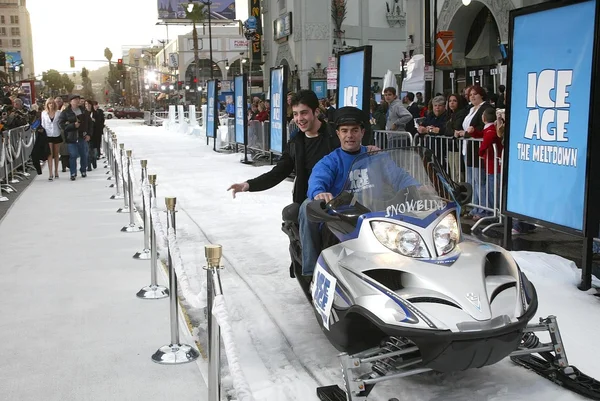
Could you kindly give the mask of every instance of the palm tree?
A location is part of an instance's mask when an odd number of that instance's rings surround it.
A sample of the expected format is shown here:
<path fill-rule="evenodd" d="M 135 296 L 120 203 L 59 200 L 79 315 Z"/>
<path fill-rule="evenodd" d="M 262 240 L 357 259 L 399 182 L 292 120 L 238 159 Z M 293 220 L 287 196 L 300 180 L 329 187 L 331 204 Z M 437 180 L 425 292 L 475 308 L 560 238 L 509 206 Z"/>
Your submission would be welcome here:
<path fill-rule="evenodd" d="M 196 24 L 202 22 L 206 17 L 205 4 L 201 3 L 194 3 L 190 0 L 188 4 L 183 3 L 179 4 L 184 8 L 186 14 L 186 18 L 192 20 L 193 26 L 193 30 L 194 58 L 194 74 L 197 79 L 199 75 L 198 66 L 199 68 L 198 42 L 198 37 L 197 33 Z M 211 61 L 211 69 L 212 67 L 212 59 Z"/>

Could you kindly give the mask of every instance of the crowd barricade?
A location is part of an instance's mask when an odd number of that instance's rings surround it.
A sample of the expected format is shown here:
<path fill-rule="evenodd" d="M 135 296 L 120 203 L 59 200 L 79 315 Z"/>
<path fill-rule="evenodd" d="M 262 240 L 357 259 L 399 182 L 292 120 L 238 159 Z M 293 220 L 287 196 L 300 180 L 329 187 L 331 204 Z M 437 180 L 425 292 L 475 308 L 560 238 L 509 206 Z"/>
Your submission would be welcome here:
<path fill-rule="evenodd" d="M 31 174 L 27 171 L 34 167 L 30 159 L 35 141 L 35 133 L 28 124 L 20 127 L 8 130 L 1 133 L 2 139 L 0 149 L 0 202 L 9 200 L 7 197 L 2 195 L 2 192 L 9 194 L 18 191 L 12 186 L 24 180 L 28 180 Z"/>
<path fill-rule="evenodd" d="M 165 205 L 167 210 L 166 223 L 156 200 L 157 175 L 148 175 L 148 160 L 140 160 L 140 171 L 135 170 L 132 149 L 125 149 L 124 143 L 119 143 L 116 135 L 110 128 L 106 128 L 103 137 L 103 147 L 106 153 L 105 167 L 110 171 L 106 172 L 114 178 L 118 196 L 112 195 L 111 199 L 125 199 L 125 208 L 129 216 L 129 223 L 120 230 L 124 233 L 144 232 L 143 250 L 134 254 L 133 258 L 137 260 L 150 260 L 150 283 L 137 292 L 136 296 L 140 299 L 151 299 L 156 300 L 168 297 L 170 304 L 170 340 L 167 345 L 160 346 L 150 359 L 159 364 L 174 365 L 193 361 L 201 355 L 195 347 L 179 341 L 179 294 L 191 308 L 198 309 L 206 308 L 208 331 L 206 342 L 208 346 L 208 401 L 217 401 L 221 400 L 221 341 L 223 345 L 237 401 L 255 401 L 252 393 L 241 368 L 238 350 L 235 342 L 220 278 L 222 250 L 220 245 L 206 245 L 205 249 L 207 277 L 206 282 L 199 285 L 203 289 L 199 292 L 193 290 L 178 243 L 176 223 L 176 198 L 165 198 Z M 169 288 L 157 284 L 158 258 L 159 248 L 164 256 L 169 279 Z M 137 204 L 137 215 L 134 194 L 141 198 L 141 204 Z"/>
<path fill-rule="evenodd" d="M 168 111 L 154 111 L 152 120 L 153 121 L 153 125 L 157 126 L 161 126 L 164 124 L 165 120 L 169 120 L 169 115 Z"/>

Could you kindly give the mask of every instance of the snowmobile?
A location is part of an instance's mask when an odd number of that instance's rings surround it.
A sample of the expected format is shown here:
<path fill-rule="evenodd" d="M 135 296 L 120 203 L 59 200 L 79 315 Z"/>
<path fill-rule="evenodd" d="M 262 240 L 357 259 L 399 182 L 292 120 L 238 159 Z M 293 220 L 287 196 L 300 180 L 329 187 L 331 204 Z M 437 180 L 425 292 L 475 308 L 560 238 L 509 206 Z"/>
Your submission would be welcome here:
<path fill-rule="evenodd" d="M 568 363 L 556 318 L 551 316 L 531 325 L 538 306 L 537 291 L 508 252 L 500 247 L 464 237 L 460 228 L 461 207 L 470 202 L 472 190 L 469 184 L 452 182 L 431 151 L 420 147 L 409 147 L 362 154 L 354 160 L 342 192 L 328 203 L 313 201 L 308 204 L 307 215 L 310 221 L 320 224 L 322 249 L 312 276 L 302 276 L 302 254 L 298 226 L 299 205 L 293 204 L 284 208 L 282 230 L 289 236 L 291 257 L 290 276 L 296 278 L 313 308 L 318 322 L 329 341 L 339 350 L 345 389 L 335 385 L 317 388 L 317 394 L 320 400 L 364 401 L 377 382 L 419 374 L 429 371 L 452 372 L 492 365 L 509 356 L 517 363 L 573 391 L 593 399 L 600 399 L 600 383 L 582 373 Z M 534 332 L 545 331 L 550 334 L 550 343 L 542 343 Z"/>

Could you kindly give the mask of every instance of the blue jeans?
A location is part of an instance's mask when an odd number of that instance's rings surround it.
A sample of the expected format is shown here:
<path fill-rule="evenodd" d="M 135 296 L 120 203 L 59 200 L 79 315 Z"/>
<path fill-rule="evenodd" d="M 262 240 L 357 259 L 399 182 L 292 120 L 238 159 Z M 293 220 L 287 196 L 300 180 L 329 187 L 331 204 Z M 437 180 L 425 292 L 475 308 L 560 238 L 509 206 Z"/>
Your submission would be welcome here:
<path fill-rule="evenodd" d="M 500 197 L 500 174 L 487 174 L 487 184 L 488 204 L 487 206 L 493 209 L 498 208 L 499 210 L 501 200 Z M 494 202 L 494 191 L 496 194 L 496 199 Z M 494 186 L 494 180 L 496 181 Z"/>
<path fill-rule="evenodd" d="M 302 275 L 312 275 L 319 256 L 318 251 L 320 248 L 321 240 L 321 236 L 318 223 L 313 223 L 308 220 L 307 215 L 307 204 L 312 201 L 310 199 L 306 199 L 300 206 L 298 219 L 299 223 L 299 229 L 302 248 Z"/>
<path fill-rule="evenodd" d="M 485 205 L 486 200 L 485 196 L 486 192 L 486 176 L 483 170 L 477 167 L 470 167 L 466 166 L 466 181 L 472 185 L 473 194 L 472 197 L 472 203 L 475 205 Z M 482 216 L 486 214 L 486 211 L 483 209 L 475 207 L 469 214 L 474 215 Z"/>
<path fill-rule="evenodd" d="M 80 157 L 80 170 L 82 174 L 86 173 L 87 171 L 89 155 L 89 149 L 88 142 L 83 139 L 84 138 L 79 138 L 77 143 L 68 143 L 70 176 L 77 176 L 77 158 Z"/>

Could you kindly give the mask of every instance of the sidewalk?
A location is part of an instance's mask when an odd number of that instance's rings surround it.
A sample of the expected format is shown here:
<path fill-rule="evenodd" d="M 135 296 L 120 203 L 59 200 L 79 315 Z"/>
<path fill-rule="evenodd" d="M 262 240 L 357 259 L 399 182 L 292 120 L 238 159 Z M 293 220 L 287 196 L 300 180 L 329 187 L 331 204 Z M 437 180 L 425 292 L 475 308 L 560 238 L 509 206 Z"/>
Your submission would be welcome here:
<path fill-rule="evenodd" d="M 128 215 L 115 213 L 124 202 L 108 199 L 114 191 L 108 188 L 103 167 L 72 183 L 67 172 L 58 180 L 50 183 L 44 175 L 40 176 L 24 191 L 0 223 L 0 281 L 3 285 L 0 306 L 0 399 L 13 401 L 42 400 L 70 401 L 99 400 L 206 400 L 205 382 L 196 363 L 174 366 L 157 365 L 151 361 L 151 354 L 170 341 L 168 299 L 153 301 L 136 299 L 135 293 L 150 282 L 150 262 L 134 260 L 131 256 L 143 247 L 143 233 L 121 233 L 120 228 L 128 224 Z M 194 343 L 186 332 L 181 342 Z M 164 284 L 164 275 L 159 272 L 159 280 Z"/>

